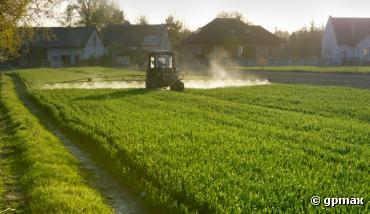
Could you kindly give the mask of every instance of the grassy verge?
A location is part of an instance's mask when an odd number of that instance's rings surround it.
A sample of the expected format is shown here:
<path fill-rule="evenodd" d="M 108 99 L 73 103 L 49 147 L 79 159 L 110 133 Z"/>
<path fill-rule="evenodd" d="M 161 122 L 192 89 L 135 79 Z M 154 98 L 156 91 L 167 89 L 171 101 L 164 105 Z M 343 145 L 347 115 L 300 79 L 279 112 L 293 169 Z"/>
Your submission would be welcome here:
<path fill-rule="evenodd" d="M 0 103 L 1 112 L 6 114 L 6 121 L 12 129 L 7 134 L 10 136 L 9 141 L 13 145 L 14 167 L 21 178 L 19 183 L 26 201 L 24 212 L 27 213 L 113 213 L 111 210 L 98 192 L 87 185 L 86 174 L 79 168 L 78 161 L 72 156 L 58 139 L 40 124 L 35 116 L 30 113 L 17 96 L 12 80 L 7 75 L 1 75 L 1 88 Z"/>
<path fill-rule="evenodd" d="M 270 71 L 291 72 L 307 72 L 328 73 L 351 73 L 366 74 L 370 74 L 370 66 L 330 66 L 326 67 L 318 66 L 267 66 L 263 69 L 260 67 L 256 67 L 252 66 L 254 67 L 234 67 L 230 69 L 232 70 L 249 71 Z"/>
<path fill-rule="evenodd" d="M 20 213 L 24 212 L 25 205 L 25 201 L 19 183 L 19 175 L 17 172 L 15 165 L 17 158 L 14 151 L 18 145 L 16 142 L 12 142 L 12 127 L 8 127 L 7 117 L 0 106 L 0 171 L 0 213 Z"/>

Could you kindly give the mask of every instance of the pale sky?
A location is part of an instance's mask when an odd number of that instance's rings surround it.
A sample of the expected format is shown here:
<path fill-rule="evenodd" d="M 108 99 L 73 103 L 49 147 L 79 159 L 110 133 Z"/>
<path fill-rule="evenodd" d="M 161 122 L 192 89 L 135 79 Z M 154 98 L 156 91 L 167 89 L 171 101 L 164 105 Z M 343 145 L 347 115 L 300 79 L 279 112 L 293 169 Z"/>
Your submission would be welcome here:
<path fill-rule="evenodd" d="M 254 24 L 260 25 L 273 32 L 276 26 L 280 30 L 296 31 L 305 25 L 308 26 L 313 19 L 317 25 L 325 25 L 329 16 L 340 17 L 370 17 L 370 0 L 308 0 L 304 1 L 294 0 L 226 0 L 136 0 L 119 0 L 120 8 L 124 11 L 131 22 L 134 22 L 137 16 L 144 15 L 148 17 L 150 24 L 158 24 L 163 23 L 166 17 L 171 14 L 176 18 L 184 22 L 188 28 L 194 30 L 204 25 L 213 20 L 219 12 L 224 10 L 229 11 L 235 10 L 243 13 L 244 16 Z"/>

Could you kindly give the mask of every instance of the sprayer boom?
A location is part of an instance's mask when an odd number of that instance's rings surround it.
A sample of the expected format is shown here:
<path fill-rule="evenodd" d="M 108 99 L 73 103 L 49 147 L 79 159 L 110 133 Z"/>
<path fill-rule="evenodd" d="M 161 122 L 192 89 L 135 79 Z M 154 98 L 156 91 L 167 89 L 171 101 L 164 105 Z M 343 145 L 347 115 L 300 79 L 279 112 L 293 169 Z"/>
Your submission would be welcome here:
<path fill-rule="evenodd" d="M 146 79 L 146 75 L 142 74 L 144 75 L 131 75 L 111 76 L 106 76 L 94 77 L 84 78 L 72 80 L 45 83 L 45 85 L 61 84 L 82 83 L 87 83 L 92 82 L 90 83 L 97 82 L 116 82 L 123 81 L 127 82 L 138 81 L 145 81 Z"/>

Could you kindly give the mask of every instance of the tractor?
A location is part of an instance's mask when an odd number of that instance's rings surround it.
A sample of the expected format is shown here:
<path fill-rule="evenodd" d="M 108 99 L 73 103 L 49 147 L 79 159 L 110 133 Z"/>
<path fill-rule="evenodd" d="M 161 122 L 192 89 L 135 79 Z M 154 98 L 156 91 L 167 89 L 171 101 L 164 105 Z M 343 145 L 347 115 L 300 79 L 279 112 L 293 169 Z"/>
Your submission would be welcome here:
<path fill-rule="evenodd" d="M 153 89 L 169 87 L 171 91 L 184 91 L 184 83 L 181 81 L 179 72 L 176 66 L 176 56 L 175 52 L 171 51 L 150 51 L 148 57 L 148 64 L 146 72 L 146 77 L 145 84 L 147 89 Z"/>
<path fill-rule="evenodd" d="M 61 85 L 66 84 L 76 84 L 80 83 L 82 84 L 86 83 L 103 82 L 141 82 L 145 81 L 145 87 L 148 89 L 155 89 L 171 87 L 170 88 L 171 91 L 184 91 L 184 83 L 181 81 L 179 72 L 176 67 L 176 56 L 175 52 L 171 51 L 150 51 L 148 57 L 148 64 L 146 72 L 146 75 L 140 74 L 130 75 L 108 76 L 102 76 L 85 78 L 65 81 L 45 83 L 45 86 L 49 87 L 57 84 Z"/>

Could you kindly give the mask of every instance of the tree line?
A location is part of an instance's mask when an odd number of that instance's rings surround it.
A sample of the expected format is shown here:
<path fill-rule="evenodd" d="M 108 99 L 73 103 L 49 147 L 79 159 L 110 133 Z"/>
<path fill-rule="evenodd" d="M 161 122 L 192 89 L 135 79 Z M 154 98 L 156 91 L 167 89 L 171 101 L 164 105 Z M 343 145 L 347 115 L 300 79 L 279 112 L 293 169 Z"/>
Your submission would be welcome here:
<path fill-rule="evenodd" d="M 125 13 L 114 0 L 68 0 L 68 4 L 63 12 L 59 13 L 50 8 L 55 8 L 66 0 L 1 0 L 0 5 L 0 61 L 13 58 L 18 56 L 21 46 L 32 37 L 32 26 L 42 25 L 42 20 L 55 18 L 63 26 L 67 27 L 78 26 L 94 27 L 100 30 L 108 25 L 115 24 L 131 24 Z M 291 34 L 290 33 L 276 30 L 275 34 L 287 41 L 284 54 L 288 56 L 307 57 L 320 55 L 320 44 L 323 28 L 317 28 L 313 22 L 309 28 L 304 28 Z M 176 19 L 173 15 L 169 15 L 164 21 L 167 27 L 172 46 L 176 48 L 182 41 L 193 32 L 187 28 L 182 21 Z M 252 24 L 249 20 L 245 18 L 243 14 L 237 11 L 222 11 L 216 16 L 226 18 L 237 18 L 248 24 Z M 145 25 L 149 24 L 149 20 L 146 16 L 142 15 L 135 19 L 134 24 Z"/>
<path fill-rule="evenodd" d="M 284 50 L 283 51 L 283 55 L 286 57 L 319 57 L 321 54 L 321 41 L 324 28 L 323 26 L 319 27 L 312 21 L 310 24 L 310 27 L 304 27 L 297 31 L 290 33 L 286 31 L 275 30 L 275 35 L 276 35 L 286 41 Z"/>

